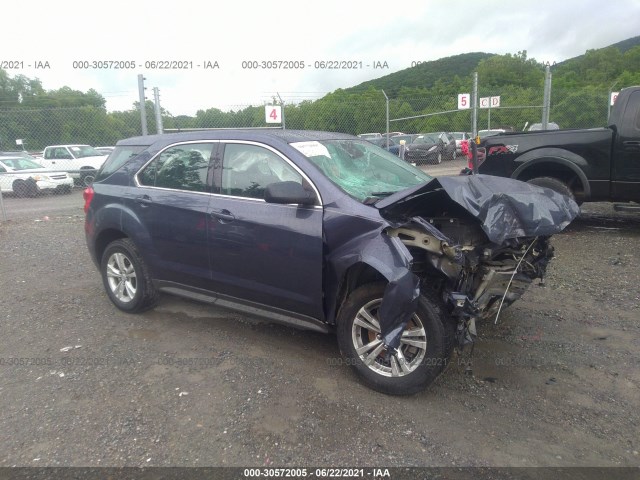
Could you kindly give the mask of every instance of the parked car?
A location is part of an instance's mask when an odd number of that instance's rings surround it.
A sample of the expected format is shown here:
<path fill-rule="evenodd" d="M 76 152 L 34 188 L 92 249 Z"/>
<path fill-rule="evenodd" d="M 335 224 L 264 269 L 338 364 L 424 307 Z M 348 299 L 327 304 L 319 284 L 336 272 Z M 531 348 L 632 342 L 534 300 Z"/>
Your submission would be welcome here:
<path fill-rule="evenodd" d="M 425 388 L 442 372 L 455 345 L 473 342 L 476 321 L 491 317 L 520 297 L 534 278 L 543 276 L 552 254 L 548 236 L 562 229 L 579 212 L 576 204 L 564 196 L 518 181 L 487 176 L 455 176 L 436 179 L 370 143 L 348 134 L 287 130 L 219 130 L 144 136 L 120 141 L 91 186 L 84 191 L 88 251 L 99 270 L 108 297 L 117 308 L 133 314 L 154 307 L 160 291 L 175 294 L 311 330 L 336 333 L 344 361 L 370 387 L 389 394 L 410 394 Z"/>
<path fill-rule="evenodd" d="M 462 142 L 470 140 L 472 138 L 472 134 L 471 134 L 467 132 L 451 132 L 451 134 L 454 138 L 456 143 L 456 150 L 457 154 L 462 154 Z"/>
<path fill-rule="evenodd" d="M 107 156 L 98 152 L 89 145 L 55 145 L 45 147 L 43 154 L 43 158 L 38 160 L 43 166 L 51 170 L 68 170 L 76 182 L 84 185 L 88 185 L 93 181 L 95 174 L 104 162 Z"/>
<path fill-rule="evenodd" d="M 387 139 L 384 137 L 379 137 L 375 138 L 370 138 L 364 139 L 367 141 L 373 144 L 382 148 L 386 148 L 387 143 Z"/>
<path fill-rule="evenodd" d="M 440 132 L 440 137 L 444 144 L 444 158 L 448 160 L 455 160 L 457 157 L 457 144 L 455 138 L 451 133 L 447 132 Z"/>
<path fill-rule="evenodd" d="M 445 159 L 455 159 L 457 155 L 455 140 L 452 135 L 446 132 L 437 132 L 433 133 L 426 133 L 418 135 L 408 147 L 405 155 L 405 159 L 410 162 L 420 165 L 428 163 L 439 164 Z"/>
<path fill-rule="evenodd" d="M 33 160 L 24 156 L 17 156 L 11 157 L 3 155 L 0 158 L 0 190 L 4 193 L 12 193 L 18 197 L 36 196 L 43 192 L 70 193 L 73 186 L 73 180 L 67 172 L 47 172 L 47 170 Z"/>
<path fill-rule="evenodd" d="M 438 164 L 442 163 L 443 155 L 443 146 L 442 142 L 437 134 L 419 134 L 413 141 L 411 145 L 407 146 L 405 153 L 405 160 L 411 163 L 415 163 L 417 166 L 430 163 L 433 164 Z"/>
<path fill-rule="evenodd" d="M 390 138 L 400 135 L 405 135 L 403 134 L 405 133 L 396 131 L 397 132 L 381 133 L 382 137 L 386 139 L 387 137 Z"/>
<path fill-rule="evenodd" d="M 548 188 L 575 199 L 578 203 L 589 202 L 628 202 L 624 204 L 614 204 L 615 209 L 639 212 L 640 208 L 637 204 L 640 200 L 640 131 L 638 119 L 640 119 L 640 86 L 622 88 L 612 109 L 608 127 L 507 133 L 499 136 L 486 138 L 480 143 L 478 163 L 479 173 L 517 179 Z M 471 166 L 462 172 L 470 174 Z"/>
<path fill-rule="evenodd" d="M 382 133 L 380 138 L 368 139 L 368 140 L 377 145 L 383 148 L 387 149 L 387 147 L 392 145 L 395 143 L 391 139 L 395 136 L 399 135 L 403 135 L 403 132 L 391 132 L 387 133 Z"/>
<path fill-rule="evenodd" d="M 558 124 L 553 122 L 548 122 L 547 124 L 547 128 L 543 130 L 543 124 L 541 123 L 534 123 L 529 126 L 528 131 L 532 131 L 553 130 L 559 130 L 560 128 Z"/>
<path fill-rule="evenodd" d="M 385 144 L 384 148 L 391 153 L 397 156 L 399 155 L 400 145 L 404 139 L 405 145 L 409 145 L 419 134 L 400 134 L 390 138 L 389 146 L 387 149 Z"/>

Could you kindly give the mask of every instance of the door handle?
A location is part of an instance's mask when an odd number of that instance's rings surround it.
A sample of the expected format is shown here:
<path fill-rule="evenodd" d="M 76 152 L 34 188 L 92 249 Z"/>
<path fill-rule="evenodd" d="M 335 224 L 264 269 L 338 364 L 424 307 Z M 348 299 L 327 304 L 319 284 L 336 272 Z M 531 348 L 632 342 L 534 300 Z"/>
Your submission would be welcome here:
<path fill-rule="evenodd" d="M 210 213 L 211 216 L 220 220 L 227 222 L 231 222 L 231 221 L 235 220 L 235 216 L 229 211 L 225 209 L 221 210 L 212 210 Z"/>
<path fill-rule="evenodd" d="M 136 197 L 135 201 L 143 207 L 147 207 L 153 203 L 152 198 L 147 195 L 144 195 Z"/>

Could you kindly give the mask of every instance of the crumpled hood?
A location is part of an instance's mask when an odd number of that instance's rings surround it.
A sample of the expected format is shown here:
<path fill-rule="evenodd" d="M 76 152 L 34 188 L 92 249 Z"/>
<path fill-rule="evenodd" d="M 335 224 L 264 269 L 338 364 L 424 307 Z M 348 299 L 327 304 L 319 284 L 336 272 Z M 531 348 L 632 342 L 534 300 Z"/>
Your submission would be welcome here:
<path fill-rule="evenodd" d="M 475 217 L 481 222 L 483 229 L 490 241 L 499 244 L 510 238 L 552 235 L 561 231 L 579 214 L 579 206 L 571 199 L 552 190 L 512 179 L 486 175 L 471 175 L 434 178 L 426 184 L 398 192 L 375 203 L 383 217 L 396 219 L 414 216 L 422 211 L 442 206 L 437 198 L 444 194 L 451 200 Z"/>

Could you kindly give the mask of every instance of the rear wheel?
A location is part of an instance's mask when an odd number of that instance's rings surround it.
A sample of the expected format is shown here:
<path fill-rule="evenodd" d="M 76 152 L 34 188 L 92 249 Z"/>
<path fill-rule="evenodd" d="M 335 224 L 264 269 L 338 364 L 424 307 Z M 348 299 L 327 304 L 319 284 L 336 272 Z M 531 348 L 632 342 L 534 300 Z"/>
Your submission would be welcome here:
<path fill-rule="evenodd" d="M 575 196 L 571 189 L 563 182 L 555 178 L 549 177 L 537 177 L 527 181 L 527 183 L 533 184 L 542 187 L 548 188 L 568 197 L 575 201 Z"/>
<path fill-rule="evenodd" d="M 151 280 L 149 271 L 133 242 L 127 238 L 114 241 L 108 245 L 102 257 L 101 266 L 101 273 L 106 291 L 112 302 L 121 310 L 132 313 L 142 312 L 154 306 L 157 300 L 157 292 Z"/>
<path fill-rule="evenodd" d="M 380 338 L 380 328 L 378 312 L 386 286 L 385 282 L 363 285 L 352 292 L 340 310 L 338 317 L 337 335 L 341 352 L 345 362 L 353 367 L 356 373 L 365 384 L 371 388 L 386 394 L 405 395 L 417 393 L 431 384 L 443 369 L 447 362 L 444 327 L 445 315 L 439 305 L 426 296 L 420 296 L 418 309 L 411 318 L 402 334 L 401 342 L 396 354 L 386 358 L 386 351 Z"/>

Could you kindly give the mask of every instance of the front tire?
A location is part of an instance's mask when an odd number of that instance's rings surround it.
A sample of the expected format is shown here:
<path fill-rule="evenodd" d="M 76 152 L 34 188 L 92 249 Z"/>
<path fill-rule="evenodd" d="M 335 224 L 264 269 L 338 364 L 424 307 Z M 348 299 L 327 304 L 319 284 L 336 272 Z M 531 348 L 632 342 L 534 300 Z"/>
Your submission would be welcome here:
<path fill-rule="evenodd" d="M 157 300 L 158 295 L 151 279 L 149 270 L 133 242 L 127 238 L 123 238 L 110 243 L 105 250 L 101 262 L 101 273 L 106 291 L 110 299 L 119 309 L 129 313 L 138 313 L 153 307 Z"/>
<path fill-rule="evenodd" d="M 442 163 L 442 152 L 438 152 L 436 157 L 433 158 L 432 163 L 437 165 Z"/>
<path fill-rule="evenodd" d="M 425 296 L 420 296 L 418 309 L 405 328 L 397 354 L 385 360 L 385 350 L 379 338 L 380 328 L 377 314 L 386 287 L 386 283 L 374 283 L 361 286 L 351 293 L 341 308 L 338 316 L 337 335 L 341 353 L 345 362 L 353 367 L 355 372 L 366 385 L 373 389 L 386 394 L 403 395 L 415 394 L 430 385 L 441 372 L 448 360 L 445 350 L 445 334 L 443 325 L 446 320 L 444 312 L 438 304 Z"/>

